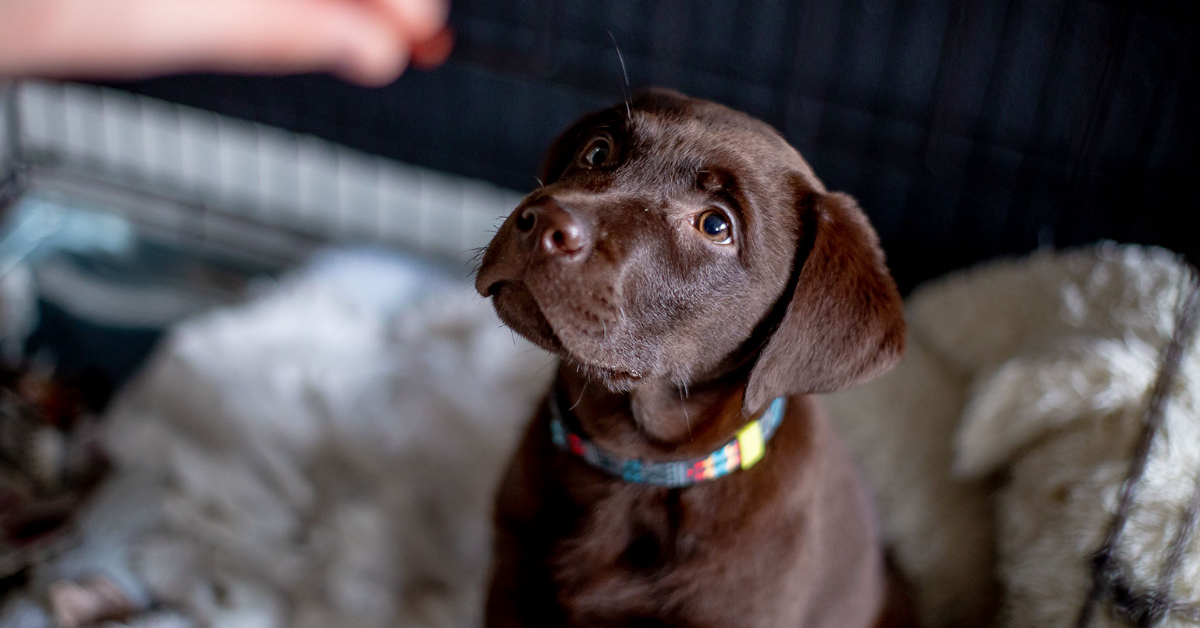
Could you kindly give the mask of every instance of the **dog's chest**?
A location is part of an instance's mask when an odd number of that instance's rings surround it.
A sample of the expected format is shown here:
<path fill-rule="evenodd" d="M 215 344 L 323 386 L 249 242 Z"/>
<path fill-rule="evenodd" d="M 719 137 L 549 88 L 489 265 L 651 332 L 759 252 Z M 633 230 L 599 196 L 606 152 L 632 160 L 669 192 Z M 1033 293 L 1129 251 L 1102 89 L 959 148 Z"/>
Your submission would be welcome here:
<path fill-rule="evenodd" d="M 687 626 L 696 627 L 742 625 L 748 615 L 765 618 L 778 614 L 764 607 L 779 603 L 770 593 L 778 580 L 762 581 L 763 573 L 778 572 L 780 576 L 799 563 L 795 544 L 786 536 L 772 535 L 753 540 L 760 521 L 733 511 L 738 507 L 730 503 L 727 511 L 695 494 L 696 488 L 666 490 L 622 485 L 595 503 L 579 523 L 577 533 L 558 542 L 553 572 L 561 600 L 574 618 L 573 625 L 650 626 Z M 764 543 L 772 561 L 762 561 Z"/>

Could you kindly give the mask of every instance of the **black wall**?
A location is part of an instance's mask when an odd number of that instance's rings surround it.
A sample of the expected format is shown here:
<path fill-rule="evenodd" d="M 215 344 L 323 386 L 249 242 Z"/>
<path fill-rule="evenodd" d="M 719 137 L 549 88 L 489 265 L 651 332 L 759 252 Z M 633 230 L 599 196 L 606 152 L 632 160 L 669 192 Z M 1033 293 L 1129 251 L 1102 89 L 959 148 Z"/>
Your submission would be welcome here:
<path fill-rule="evenodd" d="M 619 99 L 623 80 L 613 41 L 619 45 L 633 86 L 665 85 L 741 108 L 776 125 L 804 154 L 830 187 L 855 194 L 878 227 L 902 287 L 982 258 L 1049 245 L 1068 246 L 1103 238 L 1159 244 L 1190 254 L 1198 250 L 1194 215 L 1200 205 L 1200 62 L 1197 0 L 846 1 L 650 0 L 643 1 L 457 0 L 451 18 L 459 41 L 450 64 L 430 73 L 410 72 L 393 85 L 377 91 L 353 87 L 325 77 L 258 78 L 197 76 L 167 78 L 121 85 L 140 92 L 317 135 L 402 160 L 487 179 L 521 190 L 530 190 L 543 147 L 576 116 Z"/>

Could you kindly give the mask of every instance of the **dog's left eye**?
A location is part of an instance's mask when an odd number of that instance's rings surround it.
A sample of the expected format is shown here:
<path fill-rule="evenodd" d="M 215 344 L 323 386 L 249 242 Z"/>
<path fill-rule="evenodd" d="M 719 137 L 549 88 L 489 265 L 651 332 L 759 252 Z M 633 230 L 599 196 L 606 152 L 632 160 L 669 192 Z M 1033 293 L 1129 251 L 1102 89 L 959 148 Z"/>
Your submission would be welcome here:
<path fill-rule="evenodd" d="M 612 141 L 605 135 L 598 135 L 590 140 L 584 147 L 580 154 L 579 159 L 580 165 L 586 168 L 596 168 L 604 165 L 608 160 L 612 151 Z"/>
<path fill-rule="evenodd" d="M 728 220 L 722 212 L 715 210 L 709 210 L 700 214 L 697 219 L 696 224 L 697 229 L 707 238 L 718 244 L 729 244 L 732 240 L 732 230 Z"/>

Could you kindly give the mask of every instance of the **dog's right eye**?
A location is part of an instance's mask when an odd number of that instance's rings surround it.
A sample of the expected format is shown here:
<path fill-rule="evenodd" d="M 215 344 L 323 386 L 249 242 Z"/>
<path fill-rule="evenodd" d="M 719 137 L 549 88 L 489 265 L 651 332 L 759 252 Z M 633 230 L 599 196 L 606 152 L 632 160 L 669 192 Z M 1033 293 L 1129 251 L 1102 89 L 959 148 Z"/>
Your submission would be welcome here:
<path fill-rule="evenodd" d="M 598 135 L 590 140 L 584 147 L 580 153 L 579 158 L 579 165 L 585 168 L 596 168 L 605 165 L 610 157 L 612 150 L 612 143 L 610 138 L 606 135 Z"/>

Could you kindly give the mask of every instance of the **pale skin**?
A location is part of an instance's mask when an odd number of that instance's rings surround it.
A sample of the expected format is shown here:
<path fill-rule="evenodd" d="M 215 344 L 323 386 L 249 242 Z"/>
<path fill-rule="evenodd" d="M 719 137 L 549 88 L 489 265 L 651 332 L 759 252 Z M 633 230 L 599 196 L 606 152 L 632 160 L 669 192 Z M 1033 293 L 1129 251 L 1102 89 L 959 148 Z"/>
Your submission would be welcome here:
<path fill-rule="evenodd" d="M 379 86 L 393 81 L 411 64 L 428 68 L 444 61 L 453 43 L 446 25 L 448 7 L 444 0 L 0 0 L 0 76 L 102 79 L 136 78 L 174 72 L 205 71 L 268 74 L 330 72 L 364 85 Z"/>

